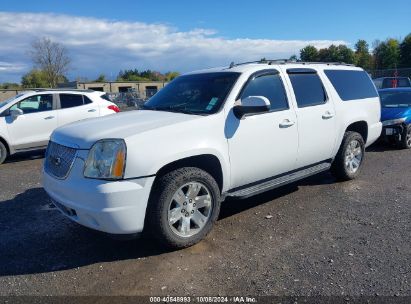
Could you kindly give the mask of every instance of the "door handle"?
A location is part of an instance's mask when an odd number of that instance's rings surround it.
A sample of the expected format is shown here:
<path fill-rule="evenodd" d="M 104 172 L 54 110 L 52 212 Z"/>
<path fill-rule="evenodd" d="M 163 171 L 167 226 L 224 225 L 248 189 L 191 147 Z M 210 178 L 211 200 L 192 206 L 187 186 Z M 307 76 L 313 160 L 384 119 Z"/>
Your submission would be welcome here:
<path fill-rule="evenodd" d="M 284 119 L 286 120 L 282 120 L 284 121 L 280 123 L 279 126 L 281 128 L 287 128 L 292 126 L 296 123 L 288 119 Z"/>
<path fill-rule="evenodd" d="M 87 111 L 89 112 L 96 112 L 96 109 L 91 109 L 89 110 Z"/>
<path fill-rule="evenodd" d="M 49 120 L 54 118 L 54 116 L 49 116 L 44 118 L 45 120 Z"/>
<path fill-rule="evenodd" d="M 326 112 L 322 115 L 323 120 L 324 119 L 329 119 L 335 116 L 334 115 L 332 112 L 328 111 Z"/>

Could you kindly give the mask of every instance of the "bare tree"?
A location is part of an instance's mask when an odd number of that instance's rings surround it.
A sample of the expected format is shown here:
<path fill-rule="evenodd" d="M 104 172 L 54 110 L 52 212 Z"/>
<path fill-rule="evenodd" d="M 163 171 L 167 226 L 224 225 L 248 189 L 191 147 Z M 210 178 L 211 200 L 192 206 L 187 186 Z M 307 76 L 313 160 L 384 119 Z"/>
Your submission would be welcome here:
<path fill-rule="evenodd" d="M 33 42 L 31 51 L 29 53 L 35 65 L 45 73 L 47 81 L 52 89 L 53 88 L 56 87 L 60 79 L 64 78 L 64 74 L 67 72 L 71 61 L 68 55 L 67 49 L 62 45 L 49 39 L 44 37 Z"/>

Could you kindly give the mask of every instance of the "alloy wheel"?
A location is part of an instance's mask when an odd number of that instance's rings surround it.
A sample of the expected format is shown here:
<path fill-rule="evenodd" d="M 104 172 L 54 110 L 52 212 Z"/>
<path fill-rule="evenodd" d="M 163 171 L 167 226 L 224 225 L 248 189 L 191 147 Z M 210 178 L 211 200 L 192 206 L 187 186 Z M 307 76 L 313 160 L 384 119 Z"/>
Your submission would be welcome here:
<path fill-rule="evenodd" d="M 170 202 L 168 209 L 168 222 L 169 226 L 174 233 L 181 237 L 190 237 L 197 234 L 202 230 L 209 220 L 211 216 L 213 204 L 213 200 L 209 190 L 204 184 L 197 182 L 190 182 L 179 188 L 174 194 Z"/>
<path fill-rule="evenodd" d="M 360 142 L 357 140 L 352 140 L 348 145 L 346 150 L 345 157 L 345 164 L 346 168 L 349 172 L 353 174 L 357 172 L 361 164 L 363 156 L 363 153 Z"/>

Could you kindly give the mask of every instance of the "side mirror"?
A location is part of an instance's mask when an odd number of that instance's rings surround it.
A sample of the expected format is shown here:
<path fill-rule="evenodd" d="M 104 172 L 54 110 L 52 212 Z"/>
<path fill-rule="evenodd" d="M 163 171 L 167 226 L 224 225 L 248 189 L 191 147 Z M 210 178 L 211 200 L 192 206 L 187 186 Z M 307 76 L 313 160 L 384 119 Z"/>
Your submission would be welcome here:
<path fill-rule="evenodd" d="M 255 114 L 259 113 L 268 112 L 270 109 L 270 102 L 266 97 L 262 96 L 250 96 L 241 100 L 239 105 L 234 106 L 233 111 L 236 117 L 240 119 L 244 117 L 245 115 L 250 114 Z"/>
<path fill-rule="evenodd" d="M 10 116 L 11 116 L 13 120 L 17 119 L 17 117 L 22 115 L 24 114 L 22 110 L 18 108 L 10 110 Z"/>

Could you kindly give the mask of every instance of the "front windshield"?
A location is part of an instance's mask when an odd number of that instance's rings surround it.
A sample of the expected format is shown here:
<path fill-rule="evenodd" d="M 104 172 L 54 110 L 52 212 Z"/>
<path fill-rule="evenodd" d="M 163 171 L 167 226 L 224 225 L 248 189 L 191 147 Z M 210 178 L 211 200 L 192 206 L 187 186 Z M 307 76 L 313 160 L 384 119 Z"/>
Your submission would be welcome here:
<path fill-rule="evenodd" d="M 411 105 L 411 91 L 401 91 L 397 92 L 393 91 L 388 91 L 390 92 L 381 92 L 380 94 L 382 107 L 410 107 Z"/>
<path fill-rule="evenodd" d="M 212 114 L 217 112 L 226 98 L 240 74 L 233 72 L 220 72 L 216 73 L 210 73 L 187 75 L 178 77 L 153 96 L 149 101 L 144 104 L 143 109 L 164 111 L 179 112 L 191 114 Z"/>
<path fill-rule="evenodd" d="M 20 97 L 24 95 L 22 94 L 17 94 L 17 95 L 5 100 L 1 102 L 0 103 L 0 108 L 1 108 L 7 104 Z"/>

